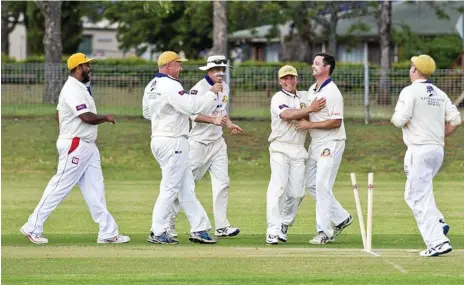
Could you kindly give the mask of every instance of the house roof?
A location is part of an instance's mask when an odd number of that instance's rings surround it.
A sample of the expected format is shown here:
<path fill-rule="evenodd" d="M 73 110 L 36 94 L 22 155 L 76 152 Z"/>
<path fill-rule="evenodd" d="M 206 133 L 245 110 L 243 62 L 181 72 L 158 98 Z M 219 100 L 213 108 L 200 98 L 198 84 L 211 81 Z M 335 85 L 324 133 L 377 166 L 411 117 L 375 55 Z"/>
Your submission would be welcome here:
<path fill-rule="evenodd" d="M 448 8 L 444 11 L 448 14 L 449 19 L 441 19 L 437 16 L 435 11 L 429 4 L 421 2 L 415 2 L 411 3 L 393 3 L 392 8 L 392 22 L 393 28 L 400 28 L 404 25 L 409 26 L 412 32 L 421 35 L 438 35 L 457 34 L 455 26 L 460 14 L 456 9 Z M 337 35 L 341 36 L 348 35 L 354 35 L 370 37 L 374 36 L 378 36 L 378 30 L 374 14 L 350 19 L 339 19 L 337 27 Z M 246 40 L 256 42 L 267 41 L 266 35 L 273 25 L 266 25 L 250 29 L 237 31 L 229 35 L 229 40 Z M 360 22 L 364 23 L 371 28 L 367 31 L 363 31 L 349 32 L 352 25 Z M 279 26 L 281 36 L 285 36 L 289 33 L 291 21 Z M 270 41 L 277 41 L 280 39 L 276 38 Z M 455 2 L 449 5 L 457 5 Z"/>

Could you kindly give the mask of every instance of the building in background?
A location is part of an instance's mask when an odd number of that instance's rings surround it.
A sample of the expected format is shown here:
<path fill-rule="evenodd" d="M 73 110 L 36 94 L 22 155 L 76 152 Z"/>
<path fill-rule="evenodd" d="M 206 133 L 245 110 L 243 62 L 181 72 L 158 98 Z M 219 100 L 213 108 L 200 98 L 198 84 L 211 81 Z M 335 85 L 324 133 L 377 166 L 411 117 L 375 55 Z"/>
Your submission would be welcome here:
<path fill-rule="evenodd" d="M 380 48 L 378 30 L 375 17 L 371 15 L 349 19 L 339 19 L 337 27 L 337 37 L 350 37 L 350 43 L 347 44 L 342 41 L 337 42 L 337 48 L 336 57 L 339 61 L 344 62 L 362 63 L 364 58 L 364 51 L 368 50 L 368 59 L 369 63 L 380 64 Z M 392 22 L 393 28 L 400 28 L 408 25 L 412 32 L 420 36 L 457 35 L 455 26 L 460 14 L 458 10 L 447 10 L 450 19 L 440 19 L 437 15 L 433 8 L 425 3 L 410 3 L 400 2 L 392 4 Z M 275 62 L 279 61 L 279 54 L 281 50 L 281 43 L 284 37 L 288 35 L 290 31 L 290 22 L 289 22 L 278 27 L 280 31 L 280 37 L 268 39 L 267 35 L 272 26 L 268 25 L 261 26 L 250 29 L 242 30 L 231 33 L 228 38 L 232 48 L 239 46 L 241 50 L 247 50 L 242 56 L 242 60 L 253 60 L 271 62 Z M 362 22 L 369 27 L 369 31 L 362 31 L 350 32 L 352 25 Z M 320 51 L 325 51 L 328 46 L 328 42 L 321 42 L 316 43 L 315 50 Z M 396 61 L 396 56 L 401 47 L 395 46 L 392 48 L 393 60 Z"/>
<path fill-rule="evenodd" d="M 83 38 L 78 48 L 77 52 L 82 52 L 89 56 L 99 58 L 123 58 L 136 55 L 134 48 L 128 52 L 124 52 L 119 49 L 119 43 L 117 40 L 117 23 L 111 25 L 108 20 L 104 19 L 96 23 L 91 22 L 84 18 L 83 19 Z M 26 59 L 27 55 L 27 30 L 23 24 L 17 24 L 14 30 L 9 35 L 10 48 L 9 49 L 9 56 L 14 57 L 18 60 Z"/>

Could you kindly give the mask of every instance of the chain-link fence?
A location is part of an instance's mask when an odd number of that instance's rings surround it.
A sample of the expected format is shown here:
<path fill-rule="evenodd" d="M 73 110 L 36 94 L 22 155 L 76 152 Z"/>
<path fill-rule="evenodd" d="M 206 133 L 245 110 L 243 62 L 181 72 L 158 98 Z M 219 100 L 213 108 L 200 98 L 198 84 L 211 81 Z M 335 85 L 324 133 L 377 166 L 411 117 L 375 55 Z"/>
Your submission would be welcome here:
<path fill-rule="evenodd" d="M 402 88 L 410 83 L 407 69 L 393 69 L 388 71 L 388 80 L 380 84 L 380 69 L 346 68 L 337 68 L 333 75 L 333 79 L 341 91 L 344 97 L 346 118 L 365 118 L 367 114 L 370 119 L 387 119 L 391 117 L 399 94 Z M 105 66 L 94 64 L 91 75 L 92 91 L 99 113 L 110 113 L 127 116 L 141 116 L 141 108 L 143 92 L 145 87 L 157 71 L 156 66 Z M 2 64 L 1 70 L 2 116 L 26 116 L 49 115 L 54 114 L 55 104 L 44 104 L 44 64 L 30 64 Z M 271 96 L 280 89 L 277 78 L 277 68 L 261 67 L 238 67 L 230 70 L 229 74 L 231 90 L 230 99 L 231 115 L 234 119 L 238 117 L 268 119 Z M 453 102 L 464 92 L 464 71 L 458 69 L 436 70 L 431 79 L 437 86 L 446 92 Z M 181 76 L 185 89 L 189 89 L 206 74 L 195 66 L 185 66 Z M 299 90 L 306 90 L 314 83 L 314 79 L 311 75 L 311 66 L 305 68 L 299 68 Z M 56 75 L 66 80 L 68 74 L 64 64 L 61 69 L 62 73 Z"/>

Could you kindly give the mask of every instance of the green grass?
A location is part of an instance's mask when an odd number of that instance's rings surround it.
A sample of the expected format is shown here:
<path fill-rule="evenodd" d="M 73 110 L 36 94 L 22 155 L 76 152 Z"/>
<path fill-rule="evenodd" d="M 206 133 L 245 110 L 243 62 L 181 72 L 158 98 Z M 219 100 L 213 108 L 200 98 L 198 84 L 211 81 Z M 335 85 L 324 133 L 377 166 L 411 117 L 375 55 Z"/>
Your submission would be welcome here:
<path fill-rule="evenodd" d="M 237 122 L 246 132 L 240 136 L 227 136 L 231 182 L 229 202 L 229 220 L 243 231 L 237 238 L 220 239 L 217 245 L 205 246 L 190 243 L 187 239 L 188 225 L 184 214 L 180 215 L 177 227 L 181 244 L 172 246 L 158 246 L 147 243 L 145 239 L 150 227 L 153 205 L 159 190 L 160 170 L 149 149 L 150 126 L 148 120 L 119 120 L 117 125 L 104 124 L 100 127 L 98 144 L 101 151 L 108 207 L 118 223 L 121 232 L 132 237 L 131 243 L 122 245 L 96 245 L 97 226 L 93 221 L 77 187 L 49 218 L 45 226 L 45 233 L 51 243 L 41 246 L 33 245 L 19 233 L 19 229 L 37 204 L 49 179 L 56 169 L 56 151 L 54 145 L 57 133 L 57 124 L 50 119 L 19 119 L 14 120 L 2 120 L 2 284 L 212 284 L 463 284 L 464 226 L 462 219 L 464 156 L 460 142 L 464 141 L 464 133 L 461 129 L 447 141 L 445 162 L 435 182 L 435 197 L 451 228 L 450 237 L 454 250 L 451 254 L 438 258 L 425 259 L 418 256 L 418 251 L 424 248 L 412 215 L 403 198 L 404 178 L 402 162 L 405 148 L 401 140 L 401 131 L 387 124 L 364 125 L 357 121 L 346 121 L 346 127 L 349 138 L 335 187 L 335 195 L 350 213 L 355 214 L 355 207 L 348 174 L 353 171 L 358 174 L 362 204 L 366 205 L 367 172 L 375 171 L 373 247 L 380 257 L 361 252 L 361 240 L 357 220 L 339 236 L 334 244 L 318 247 L 307 243 L 315 231 L 314 203 L 309 197 L 303 202 L 295 224 L 290 230 L 289 243 L 271 247 L 265 245 L 265 198 L 269 176 L 268 149 L 269 122 Z M 198 185 L 196 192 L 210 217 L 212 212 L 210 183 L 207 175 Z"/>

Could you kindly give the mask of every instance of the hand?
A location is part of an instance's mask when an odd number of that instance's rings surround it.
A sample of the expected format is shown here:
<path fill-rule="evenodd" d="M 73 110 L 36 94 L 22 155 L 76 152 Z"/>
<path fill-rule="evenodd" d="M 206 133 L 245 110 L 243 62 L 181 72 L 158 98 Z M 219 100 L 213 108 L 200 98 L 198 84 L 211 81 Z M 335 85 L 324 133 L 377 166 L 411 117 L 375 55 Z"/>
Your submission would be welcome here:
<path fill-rule="evenodd" d="M 319 99 L 315 98 L 312 102 L 310 106 L 309 107 L 309 111 L 312 112 L 318 112 L 325 107 L 326 103 L 326 99 L 325 98 L 321 98 Z"/>
<path fill-rule="evenodd" d="M 210 90 L 211 91 L 216 94 L 218 94 L 218 93 L 223 91 L 223 87 L 222 83 L 215 83 Z"/>
<path fill-rule="evenodd" d="M 213 124 L 217 126 L 222 126 L 226 125 L 228 121 L 227 118 L 228 117 L 221 116 L 219 117 L 214 117 L 213 120 Z"/>
<path fill-rule="evenodd" d="M 299 119 L 296 123 L 296 130 L 300 131 L 305 130 L 311 129 L 312 125 L 310 121 Z"/>
<path fill-rule="evenodd" d="M 237 135 L 243 132 L 243 131 L 239 126 L 232 123 L 227 126 L 231 131 L 232 136 L 233 135 Z"/>
<path fill-rule="evenodd" d="M 116 120 L 114 116 L 112 115 L 106 115 L 106 120 L 107 122 L 111 122 L 112 124 L 116 124 Z"/>

